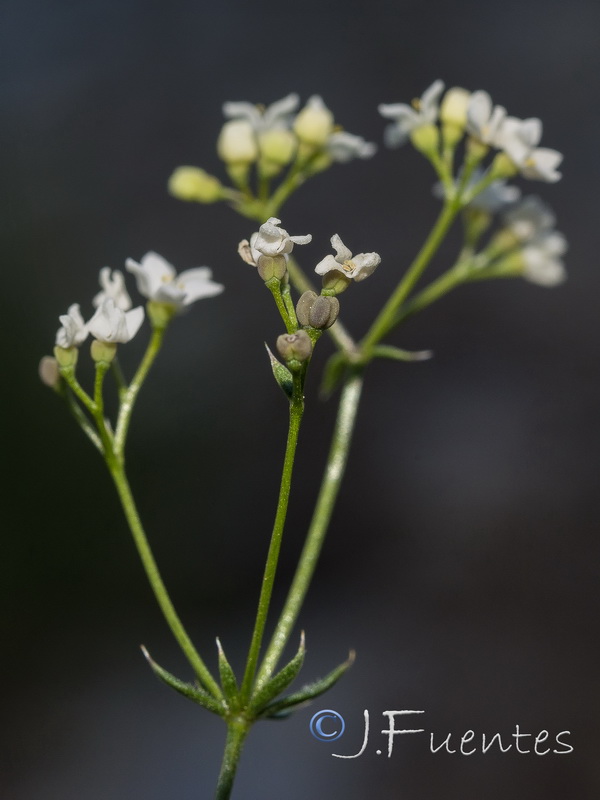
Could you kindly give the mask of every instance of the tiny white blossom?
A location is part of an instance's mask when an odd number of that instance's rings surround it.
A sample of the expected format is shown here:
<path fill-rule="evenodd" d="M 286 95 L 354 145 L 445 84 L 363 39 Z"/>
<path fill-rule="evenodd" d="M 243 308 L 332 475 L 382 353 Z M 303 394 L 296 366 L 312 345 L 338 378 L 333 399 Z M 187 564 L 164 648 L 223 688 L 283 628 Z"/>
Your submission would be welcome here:
<path fill-rule="evenodd" d="M 524 120 L 513 117 L 506 117 L 503 121 L 498 136 L 498 144 L 526 178 L 542 180 L 550 183 L 558 181 L 561 177 L 561 173 L 556 170 L 564 158 L 562 154 L 553 149 L 537 147 L 542 135 L 542 122 L 537 118 L 531 118 Z"/>
<path fill-rule="evenodd" d="M 77 347 L 83 343 L 88 335 L 89 329 L 80 312 L 80 308 L 79 304 L 72 304 L 68 309 L 68 314 L 58 317 L 62 327 L 57 331 L 56 338 L 56 345 L 64 349 L 68 349 L 73 347 Z"/>
<path fill-rule="evenodd" d="M 251 247 L 256 261 L 259 255 L 271 256 L 286 255 L 292 252 L 294 244 L 302 245 L 307 244 L 312 240 L 312 235 L 296 236 L 290 236 L 287 231 L 279 227 L 281 220 L 271 216 L 267 221 L 261 225 L 259 231 L 253 235 L 250 241 Z"/>
<path fill-rule="evenodd" d="M 515 206 L 507 210 L 503 216 L 506 225 L 520 242 L 527 242 L 553 229 L 556 221 L 555 216 L 551 209 L 536 196 L 528 196 Z"/>
<path fill-rule="evenodd" d="M 113 298 L 106 298 L 98 308 L 88 324 L 89 330 L 93 337 L 100 341 L 110 343 L 127 343 L 135 336 L 144 321 L 144 310 L 142 306 L 126 312 L 116 306 Z"/>
<path fill-rule="evenodd" d="M 312 95 L 294 120 L 293 129 L 299 139 L 310 147 L 319 148 L 324 147 L 333 131 L 334 123 L 333 113 L 329 110 L 319 95 Z"/>
<path fill-rule="evenodd" d="M 126 288 L 123 273 L 118 270 L 113 270 L 111 278 L 111 268 L 105 267 L 100 270 L 99 281 L 102 290 L 93 298 L 92 302 L 95 308 L 99 307 L 105 299 L 110 298 L 114 300 L 116 306 L 125 312 L 132 307 L 132 302 Z"/>
<path fill-rule="evenodd" d="M 223 114 L 230 119 L 240 119 L 249 122 L 256 134 L 279 128 L 289 128 L 293 113 L 297 110 L 299 103 L 299 98 L 296 93 L 292 93 L 266 107 L 243 101 L 234 101 L 226 102 L 223 106 Z"/>
<path fill-rule="evenodd" d="M 139 292 L 149 300 L 174 306 L 179 310 L 202 298 L 215 296 L 223 291 L 224 287 L 212 280 L 212 271 L 207 267 L 203 267 L 186 270 L 177 275 L 175 268 L 161 256 L 154 252 L 149 252 L 144 255 L 139 263 L 130 258 L 126 262 L 126 267 L 128 271 L 135 275 Z"/>
<path fill-rule="evenodd" d="M 522 250 L 522 255 L 524 262 L 523 277 L 529 281 L 543 286 L 550 287 L 560 284 L 566 279 L 566 271 L 561 256 L 566 252 L 567 244 L 565 237 L 557 232 L 549 232 L 528 243 Z"/>
<path fill-rule="evenodd" d="M 423 94 L 421 98 L 414 99 L 410 105 L 404 103 L 390 104 L 380 104 L 378 108 L 379 112 L 383 117 L 393 120 L 393 124 L 388 126 L 384 132 L 385 143 L 390 147 L 396 147 L 404 143 L 413 131 L 424 125 L 433 124 L 437 121 L 439 110 L 439 100 L 444 88 L 444 83 L 440 80 L 436 80 Z"/>
<path fill-rule="evenodd" d="M 378 253 L 362 253 L 353 257 L 352 253 L 343 243 L 339 235 L 335 234 L 331 239 L 331 245 L 336 252 L 336 256 L 329 255 L 319 262 L 315 268 L 316 273 L 323 276 L 333 270 L 340 272 L 346 277 L 359 282 L 370 276 L 382 260 Z"/>
<path fill-rule="evenodd" d="M 372 157 L 375 153 L 377 149 L 376 144 L 365 141 L 363 137 L 349 133 L 345 131 L 336 131 L 329 136 L 326 143 L 326 147 L 333 160 L 337 162 L 344 163 L 356 158 L 366 159 Z"/>
<path fill-rule="evenodd" d="M 493 106 L 490 95 L 484 91 L 476 91 L 471 96 L 467 108 L 467 132 L 476 139 L 485 144 L 496 147 L 500 147 L 499 140 L 499 135 L 502 124 L 506 116 L 506 109 L 501 106 Z"/>

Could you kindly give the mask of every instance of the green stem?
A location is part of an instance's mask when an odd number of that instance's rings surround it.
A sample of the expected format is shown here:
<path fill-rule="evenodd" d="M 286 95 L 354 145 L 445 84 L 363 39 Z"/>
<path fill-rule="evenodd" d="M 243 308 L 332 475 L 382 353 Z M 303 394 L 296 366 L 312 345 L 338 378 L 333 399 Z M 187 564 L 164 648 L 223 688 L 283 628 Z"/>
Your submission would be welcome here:
<path fill-rule="evenodd" d="M 124 469 L 115 455 L 107 457 L 107 462 L 138 552 L 155 597 L 170 629 L 201 683 L 216 699 L 222 699 L 222 692 L 194 647 L 171 601 L 158 569 L 139 516 Z"/>
<path fill-rule="evenodd" d="M 281 289 L 281 281 L 275 277 L 264 283 L 268 287 L 272 294 L 281 317 L 286 327 L 287 334 L 292 334 L 297 330 L 297 326 L 294 325 L 290 317 Z"/>
<path fill-rule="evenodd" d="M 295 455 L 304 406 L 301 388 L 301 378 L 297 373 L 294 377 L 294 395 L 290 404 L 290 411 L 288 435 L 276 514 L 264 573 L 254 629 L 243 679 L 240 694 L 242 704 L 248 700 L 252 686 L 269 609 L 289 500 Z"/>
<path fill-rule="evenodd" d="M 411 265 L 367 333 L 361 343 L 363 349 L 367 352 L 383 338 L 394 325 L 394 321 L 398 310 L 404 302 L 437 251 L 461 207 L 460 193 L 457 196 L 446 202 L 430 234 Z"/>
<path fill-rule="evenodd" d="M 257 677 L 256 686 L 263 686 L 272 674 L 290 636 L 298 616 L 315 570 L 347 463 L 350 446 L 363 384 L 362 368 L 356 366 L 351 368 L 341 394 L 340 403 L 327 463 L 319 495 L 305 543 L 291 587 L 271 641 L 267 650 Z"/>
<path fill-rule="evenodd" d="M 154 327 L 151 338 L 141 363 L 131 383 L 122 396 L 116 427 L 114 448 L 115 454 L 119 460 L 123 461 L 124 448 L 132 413 L 135 402 L 145 379 L 161 347 L 165 332 L 165 327 Z"/>
<path fill-rule="evenodd" d="M 229 800 L 239 760 L 245 739 L 248 733 L 250 725 L 246 720 L 240 719 L 233 719 L 228 721 L 228 730 L 224 754 L 216 791 L 215 800 Z"/>

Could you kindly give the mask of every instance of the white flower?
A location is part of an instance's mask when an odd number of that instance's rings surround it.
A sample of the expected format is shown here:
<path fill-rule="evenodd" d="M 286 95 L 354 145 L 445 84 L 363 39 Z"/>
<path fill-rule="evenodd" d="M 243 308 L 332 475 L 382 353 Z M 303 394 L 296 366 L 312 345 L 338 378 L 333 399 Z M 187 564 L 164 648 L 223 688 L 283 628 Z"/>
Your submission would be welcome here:
<path fill-rule="evenodd" d="M 184 271 L 178 275 L 173 266 L 157 253 L 149 252 L 144 255 L 139 263 L 130 258 L 126 262 L 126 269 L 135 275 L 139 292 L 149 300 L 174 306 L 179 310 L 202 298 L 215 296 L 223 291 L 223 286 L 212 281 L 212 271 L 207 267 L 194 268 Z"/>
<path fill-rule="evenodd" d="M 542 136 L 542 125 L 541 120 L 534 118 L 523 120 L 513 117 L 506 117 L 502 123 L 498 136 L 497 146 L 501 147 L 514 164 L 518 167 L 524 177 L 541 180 L 548 182 L 556 182 L 562 177 L 557 169 L 563 159 L 562 153 L 548 148 L 536 148 Z"/>
<path fill-rule="evenodd" d="M 331 245 L 336 252 L 336 256 L 329 255 L 317 264 L 315 271 L 320 275 L 324 275 L 333 270 L 340 272 L 346 277 L 358 281 L 364 280 L 374 271 L 381 261 L 380 256 L 376 253 L 362 253 L 353 257 L 351 252 L 343 243 L 339 235 L 335 234 L 331 239 Z"/>
<path fill-rule="evenodd" d="M 234 101 L 226 102 L 223 106 L 223 114 L 230 119 L 241 119 L 249 123 L 257 134 L 279 128 L 289 128 L 292 114 L 296 111 L 299 104 L 299 98 L 296 93 L 292 93 L 266 107 L 242 101 Z"/>
<path fill-rule="evenodd" d="M 380 104 L 378 108 L 380 114 L 384 117 L 393 120 L 393 124 L 387 127 L 384 132 L 385 143 L 390 147 L 396 147 L 404 143 L 412 132 L 421 126 L 436 123 L 439 111 L 439 99 L 444 89 L 444 83 L 440 80 L 436 80 L 423 94 L 421 98 L 414 99 L 411 105 L 402 103 L 392 104 Z"/>
<path fill-rule="evenodd" d="M 506 109 L 501 106 L 493 106 L 490 95 L 484 91 L 476 91 L 471 95 L 467 109 L 467 132 L 476 139 L 485 144 L 496 147 L 500 147 L 499 140 L 499 133 L 503 122 L 506 116 Z"/>
<path fill-rule="evenodd" d="M 256 253 L 268 256 L 286 255 L 292 252 L 294 244 L 302 245 L 307 244 L 312 240 L 312 235 L 298 236 L 291 236 L 283 229 L 279 227 L 281 220 L 271 216 L 260 228 L 258 232 L 252 236 L 250 243 L 253 251 L 253 257 Z"/>
<path fill-rule="evenodd" d="M 102 289 L 93 299 L 92 302 L 95 308 L 99 307 L 105 299 L 110 298 L 114 300 L 116 306 L 125 312 L 132 307 L 132 302 L 126 288 L 123 273 L 118 270 L 113 270 L 111 279 L 111 270 L 108 266 L 101 269 L 99 276 L 99 282 Z"/>
<path fill-rule="evenodd" d="M 503 216 L 506 225 L 520 242 L 526 242 L 550 231 L 555 225 L 555 216 L 551 209 L 536 196 L 528 196 L 517 205 L 505 212 Z"/>
<path fill-rule="evenodd" d="M 566 278 L 566 272 L 561 257 L 566 251 L 567 245 L 565 237 L 557 232 L 549 232 L 532 241 L 522 249 L 522 255 L 524 262 L 523 277 L 531 282 L 547 287 L 551 287 L 562 283 Z"/>
<path fill-rule="evenodd" d="M 336 131 L 329 136 L 326 143 L 326 147 L 333 160 L 337 162 L 344 163 L 356 158 L 366 159 L 372 157 L 375 153 L 377 148 L 374 143 L 366 142 L 363 137 L 349 133 L 345 131 Z"/>
<path fill-rule="evenodd" d="M 143 323 L 144 317 L 144 310 L 142 306 L 126 312 L 116 306 L 113 298 L 107 298 L 101 304 L 88 324 L 89 330 L 93 337 L 99 341 L 114 344 L 128 342 L 133 338 Z"/>
<path fill-rule="evenodd" d="M 59 317 L 59 320 L 62 326 L 57 332 L 56 337 L 56 345 L 64 349 L 68 349 L 73 347 L 77 347 L 83 343 L 87 337 L 89 330 L 81 315 L 79 304 L 72 304 L 68 309 L 68 313 Z"/>

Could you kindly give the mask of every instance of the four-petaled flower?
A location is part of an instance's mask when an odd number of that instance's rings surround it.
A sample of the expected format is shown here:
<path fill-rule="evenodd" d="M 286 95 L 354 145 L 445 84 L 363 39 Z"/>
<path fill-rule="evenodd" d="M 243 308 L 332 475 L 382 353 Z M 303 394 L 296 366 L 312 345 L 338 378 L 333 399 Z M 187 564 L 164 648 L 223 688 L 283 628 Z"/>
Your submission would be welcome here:
<path fill-rule="evenodd" d="M 377 149 L 376 144 L 365 141 L 363 137 L 344 131 L 336 131 L 329 136 L 326 143 L 326 148 L 333 160 L 340 163 L 344 163 L 356 158 L 366 159 L 372 157 L 375 153 Z"/>
<path fill-rule="evenodd" d="M 307 244 L 312 240 L 312 235 L 296 236 L 290 236 L 287 231 L 279 227 L 281 220 L 271 216 L 266 222 L 261 225 L 259 231 L 251 237 L 251 249 L 256 253 L 271 257 L 283 255 L 286 255 L 292 252 L 294 244 L 302 245 Z"/>
<path fill-rule="evenodd" d="M 89 329 L 80 312 L 80 308 L 79 304 L 72 304 L 68 309 L 68 314 L 59 316 L 59 320 L 62 326 L 57 332 L 56 337 L 56 345 L 64 349 L 68 349 L 73 347 L 77 347 L 83 343 L 88 335 Z"/>
<path fill-rule="evenodd" d="M 273 129 L 290 127 L 292 114 L 297 110 L 299 103 L 299 97 L 296 93 L 292 93 L 266 107 L 243 101 L 230 101 L 223 104 L 223 114 L 230 119 L 241 119 L 249 122 L 256 133 L 263 133 Z"/>
<path fill-rule="evenodd" d="M 93 337 L 99 341 L 112 344 L 129 342 L 139 330 L 144 320 L 144 310 L 142 306 L 126 312 L 116 306 L 115 301 L 111 298 L 106 298 L 98 308 L 88 323 L 89 330 Z"/>
<path fill-rule="evenodd" d="M 105 299 L 110 298 L 114 300 L 116 306 L 125 312 L 132 308 L 132 302 L 125 285 L 124 276 L 122 272 L 118 270 L 113 270 L 111 278 L 111 268 L 105 267 L 100 270 L 99 281 L 102 290 L 93 298 L 92 302 L 95 308 L 99 307 Z"/>
<path fill-rule="evenodd" d="M 528 196 L 517 205 L 503 213 L 504 222 L 518 240 L 522 242 L 529 241 L 551 230 L 555 224 L 555 216 L 551 209 L 536 196 Z"/>
<path fill-rule="evenodd" d="M 223 291 L 224 286 L 211 280 L 213 272 L 207 267 L 202 267 L 186 270 L 178 275 L 173 266 L 157 253 L 150 252 L 142 257 L 140 264 L 129 257 L 126 262 L 126 269 L 135 275 L 138 289 L 142 295 L 152 301 L 173 306 L 178 310 L 202 298 L 215 296 Z"/>
<path fill-rule="evenodd" d="M 557 182 L 561 177 L 561 173 L 556 170 L 564 158 L 562 154 L 553 149 L 537 147 L 542 135 L 542 122 L 537 118 L 531 118 L 524 120 L 513 117 L 506 117 L 503 122 L 500 129 L 497 146 L 501 147 L 509 158 L 518 168 L 524 177 L 549 182 Z"/>
<path fill-rule="evenodd" d="M 493 106 L 490 95 L 484 91 L 476 91 L 471 95 L 467 109 L 467 131 L 471 136 L 484 144 L 497 147 L 501 147 L 499 140 L 500 131 L 506 115 L 506 109 L 501 106 Z"/>
<path fill-rule="evenodd" d="M 379 254 L 375 253 L 362 253 L 353 257 L 351 252 L 343 243 L 339 235 L 335 234 L 331 239 L 331 245 L 336 252 L 336 256 L 329 255 L 319 262 L 315 268 L 316 273 L 323 276 L 334 270 L 340 272 L 347 278 L 357 281 L 363 280 L 372 274 L 381 261 Z"/>
<path fill-rule="evenodd" d="M 404 143 L 413 131 L 422 126 L 435 123 L 438 117 L 439 109 L 439 100 L 444 88 L 444 83 L 440 80 L 436 80 L 423 94 L 421 98 L 414 99 L 410 105 L 404 103 L 390 104 L 380 104 L 378 108 L 379 112 L 383 117 L 393 120 L 393 124 L 389 125 L 384 132 L 385 143 L 390 147 L 396 147 Z"/>
<path fill-rule="evenodd" d="M 550 231 L 538 237 L 523 247 L 521 254 L 524 262 L 523 277 L 531 282 L 547 287 L 551 287 L 562 283 L 566 278 L 566 271 L 561 256 L 567 251 L 567 243 L 565 238 L 562 234 L 555 231 Z"/>

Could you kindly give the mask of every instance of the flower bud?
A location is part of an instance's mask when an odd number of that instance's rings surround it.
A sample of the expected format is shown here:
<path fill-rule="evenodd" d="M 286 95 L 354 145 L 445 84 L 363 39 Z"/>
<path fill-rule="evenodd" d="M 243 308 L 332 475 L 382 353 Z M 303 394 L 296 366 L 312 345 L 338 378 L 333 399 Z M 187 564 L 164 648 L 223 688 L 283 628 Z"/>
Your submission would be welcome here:
<path fill-rule="evenodd" d="M 117 348 L 117 344 L 113 342 L 107 342 L 95 339 L 91 344 L 91 357 L 96 362 L 104 362 L 109 363 L 113 361 L 116 355 Z"/>
<path fill-rule="evenodd" d="M 410 137 L 414 147 L 420 152 L 427 156 L 431 154 L 437 153 L 439 146 L 439 130 L 434 124 L 426 124 L 418 127 L 413 130 Z"/>
<path fill-rule="evenodd" d="M 287 262 L 284 255 L 276 256 L 269 256 L 261 255 L 258 260 L 257 265 L 258 272 L 261 278 L 266 282 L 272 279 L 272 278 L 283 279 L 287 272 Z"/>
<path fill-rule="evenodd" d="M 308 326 L 321 330 L 326 329 L 332 326 L 336 320 L 339 314 L 339 302 L 336 297 L 317 295 L 312 291 L 307 291 L 300 298 L 297 304 L 296 309 L 298 320 L 303 326 Z"/>
<path fill-rule="evenodd" d="M 169 179 L 168 190 L 173 196 L 181 200 L 205 203 L 214 203 L 223 197 L 223 187 L 218 179 L 199 168 L 188 166 L 181 166 L 176 169 Z"/>
<path fill-rule="evenodd" d="M 295 132 L 301 142 L 315 149 L 323 147 L 333 130 L 334 122 L 333 114 L 325 105 L 320 97 L 316 96 L 310 98 L 306 106 L 300 111 L 295 120 L 293 126 Z"/>
<path fill-rule="evenodd" d="M 259 137 L 259 145 L 261 157 L 267 161 L 271 162 L 280 167 L 284 166 L 292 160 L 297 146 L 297 142 L 296 138 L 291 131 L 283 128 L 273 128 L 262 133 Z"/>
<path fill-rule="evenodd" d="M 44 356 L 39 363 L 38 373 L 41 381 L 50 388 L 57 389 L 61 380 L 58 363 L 56 358 L 49 356 Z"/>
<path fill-rule="evenodd" d="M 247 165 L 255 161 L 258 157 L 258 147 L 252 126 L 247 120 L 233 120 L 224 124 L 219 136 L 217 144 L 218 155 L 226 164 L 242 164 Z"/>
<path fill-rule="evenodd" d="M 311 355 L 312 351 L 312 342 L 305 330 L 300 330 L 292 334 L 283 334 L 278 337 L 276 344 L 279 354 L 287 361 L 305 362 Z"/>
<path fill-rule="evenodd" d="M 76 365 L 78 357 L 78 347 L 63 348 L 57 345 L 54 349 L 54 355 L 60 368 L 73 367 Z"/>
<path fill-rule="evenodd" d="M 465 89 L 458 87 L 454 87 L 447 92 L 442 102 L 440 110 L 440 117 L 443 127 L 444 138 L 446 145 L 451 147 L 455 146 L 462 137 L 467 123 L 467 111 L 471 95 L 471 93 Z"/>

